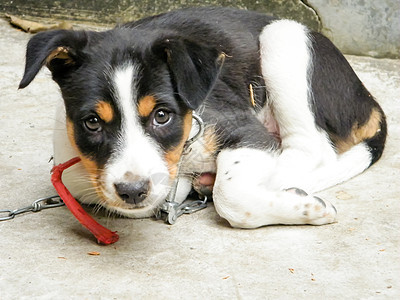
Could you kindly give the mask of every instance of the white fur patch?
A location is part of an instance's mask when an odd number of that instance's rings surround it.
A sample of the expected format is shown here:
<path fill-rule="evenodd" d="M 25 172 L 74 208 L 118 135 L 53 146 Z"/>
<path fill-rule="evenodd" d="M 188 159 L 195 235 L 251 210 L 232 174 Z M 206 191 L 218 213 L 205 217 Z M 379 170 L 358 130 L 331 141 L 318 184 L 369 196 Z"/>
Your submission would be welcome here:
<path fill-rule="evenodd" d="M 121 113 L 121 126 L 117 149 L 111 156 L 105 167 L 102 186 L 105 196 L 112 200 L 104 206 L 110 209 L 129 217 L 146 217 L 154 214 L 155 207 L 159 205 L 161 201 L 165 199 L 169 191 L 169 173 L 160 148 L 144 131 L 140 123 L 135 104 L 137 100 L 136 89 L 136 84 L 138 80 L 139 72 L 137 67 L 131 64 L 127 64 L 115 69 L 112 77 L 114 90 L 114 95 L 118 108 Z M 120 200 L 115 190 L 114 184 L 126 181 L 127 174 L 134 178 L 149 179 L 151 183 L 149 195 L 146 199 L 140 206 L 133 209 L 125 208 L 119 204 Z"/>
<path fill-rule="evenodd" d="M 316 128 L 313 114 L 310 109 L 311 104 L 310 97 L 312 94 L 309 86 L 309 82 L 312 63 L 312 59 L 307 29 L 302 25 L 296 22 L 287 20 L 275 21 L 274 23 L 265 27 L 260 36 L 260 42 L 261 64 L 263 76 L 267 86 L 269 95 L 268 101 L 273 109 L 273 113 L 279 124 L 283 149 L 295 146 L 298 148 L 303 147 L 307 151 L 319 151 L 320 147 L 314 148 L 319 144 L 326 144 L 327 140 L 325 135 L 320 133 Z M 313 144 L 304 143 L 304 139 L 313 142 Z"/>
<path fill-rule="evenodd" d="M 311 195 L 303 196 L 281 190 L 272 186 L 277 164 L 276 155 L 262 150 L 241 148 L 243 149 L 223 150 L 217 158 L 217 165 L 218 171 L 214 188 L 213 198 L 215 207 L 219 215 L 226 219 L 233 227 L 252 228 L 273 224 L 310 224 L 319 225 L 334 222 L 336 217 L 336 211 L 330 203 L 321 201 Z"/>

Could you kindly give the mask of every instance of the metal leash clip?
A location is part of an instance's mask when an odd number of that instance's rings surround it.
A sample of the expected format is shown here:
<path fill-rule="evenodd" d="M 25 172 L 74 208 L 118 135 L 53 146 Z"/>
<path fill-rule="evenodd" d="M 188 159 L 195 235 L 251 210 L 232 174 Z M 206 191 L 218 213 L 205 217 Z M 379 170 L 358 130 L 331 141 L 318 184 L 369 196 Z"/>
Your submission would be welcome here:
<path fill-rule="evenodd" d="M 205 198 L 201 200 L 186 200 L 182 203 L 173 202 L 167 201 L 163 203 L 157 213 L 156 218 L 158 219 L 162 219 L 166 222 L 171 225 L 175 223 L 178 217 L 184 214 L 190 214 L 198 211 L 207 207 L 207 197 L 203 197 Z"/>
<path fill-rule="evenodd" d="M 175 223 L 178 217 L 184 214 L 190 214 L 200 210 L 207 207 L 207 197 L 204 197 L 204 199 L 194 200 L 186 200 L 181 203 L 176 202 L 175 200 L 179 179 L 179 175 L 181 167 L 182 161 L 182 156 L 178 163 L 177 170 L 177 174 L 174 184 L 167 200 L 161 205 L 156 213 L 156 219 L 162 219 L 166 222 L 171 225 Z M 186 141 L 182 154 L 183 156 L 190 152 L 190 147 L 197 139 L 203 135 L 204 131 L 204 124 L 200 116 L 193 112 L 192 116 L 197 123 L 198 127 L 198 131 L 195 136 Z"/>
<path fill-rule="evenodd" d="M 30 205 L 26 207 L 13 210 L 6 209 L 2 209 L 0 210 L 0 214 L 6 214 L 6 215 L 2 217 L 0 215 L 0 221 L 4 221 L 13 219 L 15 216 L 21 214 L 29 212 L 37 212 L 42 210 L 45 209 L 62 206 L 65 205 L 61 199 L 58 195 L 55 196 L 47 197 L 36 200 Z"/>

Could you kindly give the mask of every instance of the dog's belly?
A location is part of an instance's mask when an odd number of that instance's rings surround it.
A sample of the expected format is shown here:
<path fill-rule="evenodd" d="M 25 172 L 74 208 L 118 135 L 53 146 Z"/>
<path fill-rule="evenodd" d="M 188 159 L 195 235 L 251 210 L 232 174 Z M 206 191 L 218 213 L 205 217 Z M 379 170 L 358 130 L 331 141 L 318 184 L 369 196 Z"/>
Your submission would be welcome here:
<path fill-rule="evenodd" d="M 277 140 L 281 141 L 280 136 L 280 131 L 279 126 L 275 118 L 271 109 L 268 104 L 267 102 L 265 105 L 257 115 L 257 119 L 261 122 L 269 133 L 274 136 Z"/>

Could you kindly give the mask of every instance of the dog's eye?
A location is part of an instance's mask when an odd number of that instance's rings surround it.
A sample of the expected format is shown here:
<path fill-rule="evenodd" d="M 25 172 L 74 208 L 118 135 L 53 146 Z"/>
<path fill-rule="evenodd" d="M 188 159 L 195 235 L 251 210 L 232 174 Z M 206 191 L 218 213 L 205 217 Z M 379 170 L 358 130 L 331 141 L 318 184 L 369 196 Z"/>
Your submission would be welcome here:
<path fill-rule="evenodd" d="M 153 121 L 154 125 L 164 125 L 169 122 L 170 118 L 171 120 L 170 113 L 164 109 L 160 109 L 156 111 L 154 115 L 154 119 Z"/>
<path fill-rule="evenodd" d="M 101 130 L 101 126 L 99 118 L 94 116 L 85 120 L 84 123 L 87 129 L 91 131 L 99 131 Z"/>

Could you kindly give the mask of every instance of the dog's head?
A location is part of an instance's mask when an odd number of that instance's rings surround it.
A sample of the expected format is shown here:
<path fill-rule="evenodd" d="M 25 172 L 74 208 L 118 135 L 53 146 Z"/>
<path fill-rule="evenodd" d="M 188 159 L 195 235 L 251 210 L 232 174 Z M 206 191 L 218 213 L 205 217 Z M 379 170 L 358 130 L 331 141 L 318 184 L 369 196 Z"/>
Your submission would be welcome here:
<path fill-rule="evenodd" d="M 120 214 L 133 217 L 145 217 L 153 214 L 155 209 L 168 195 L 172 181 L 177 175 L 177 165 L 190 132 L 192 123 L 192 111 L 198 107 L 211 91 L 218 75 L 220 66 L 219 51 L 175 35 L 157 32 L 148 32 L 125 28 L 118 28 L 104 32 L 72 31 L 56 30 L 37 34 L 29 42 L 27 48 L 25 72 L 19 88 L 24 88 L 32 81 L 42 66 L 46 65 L 52 73 L 53 78 L 60 87 L 66 108 L 67 129 L 71 144 L 79 152 L 83 163 L 105 207 Z"/>

